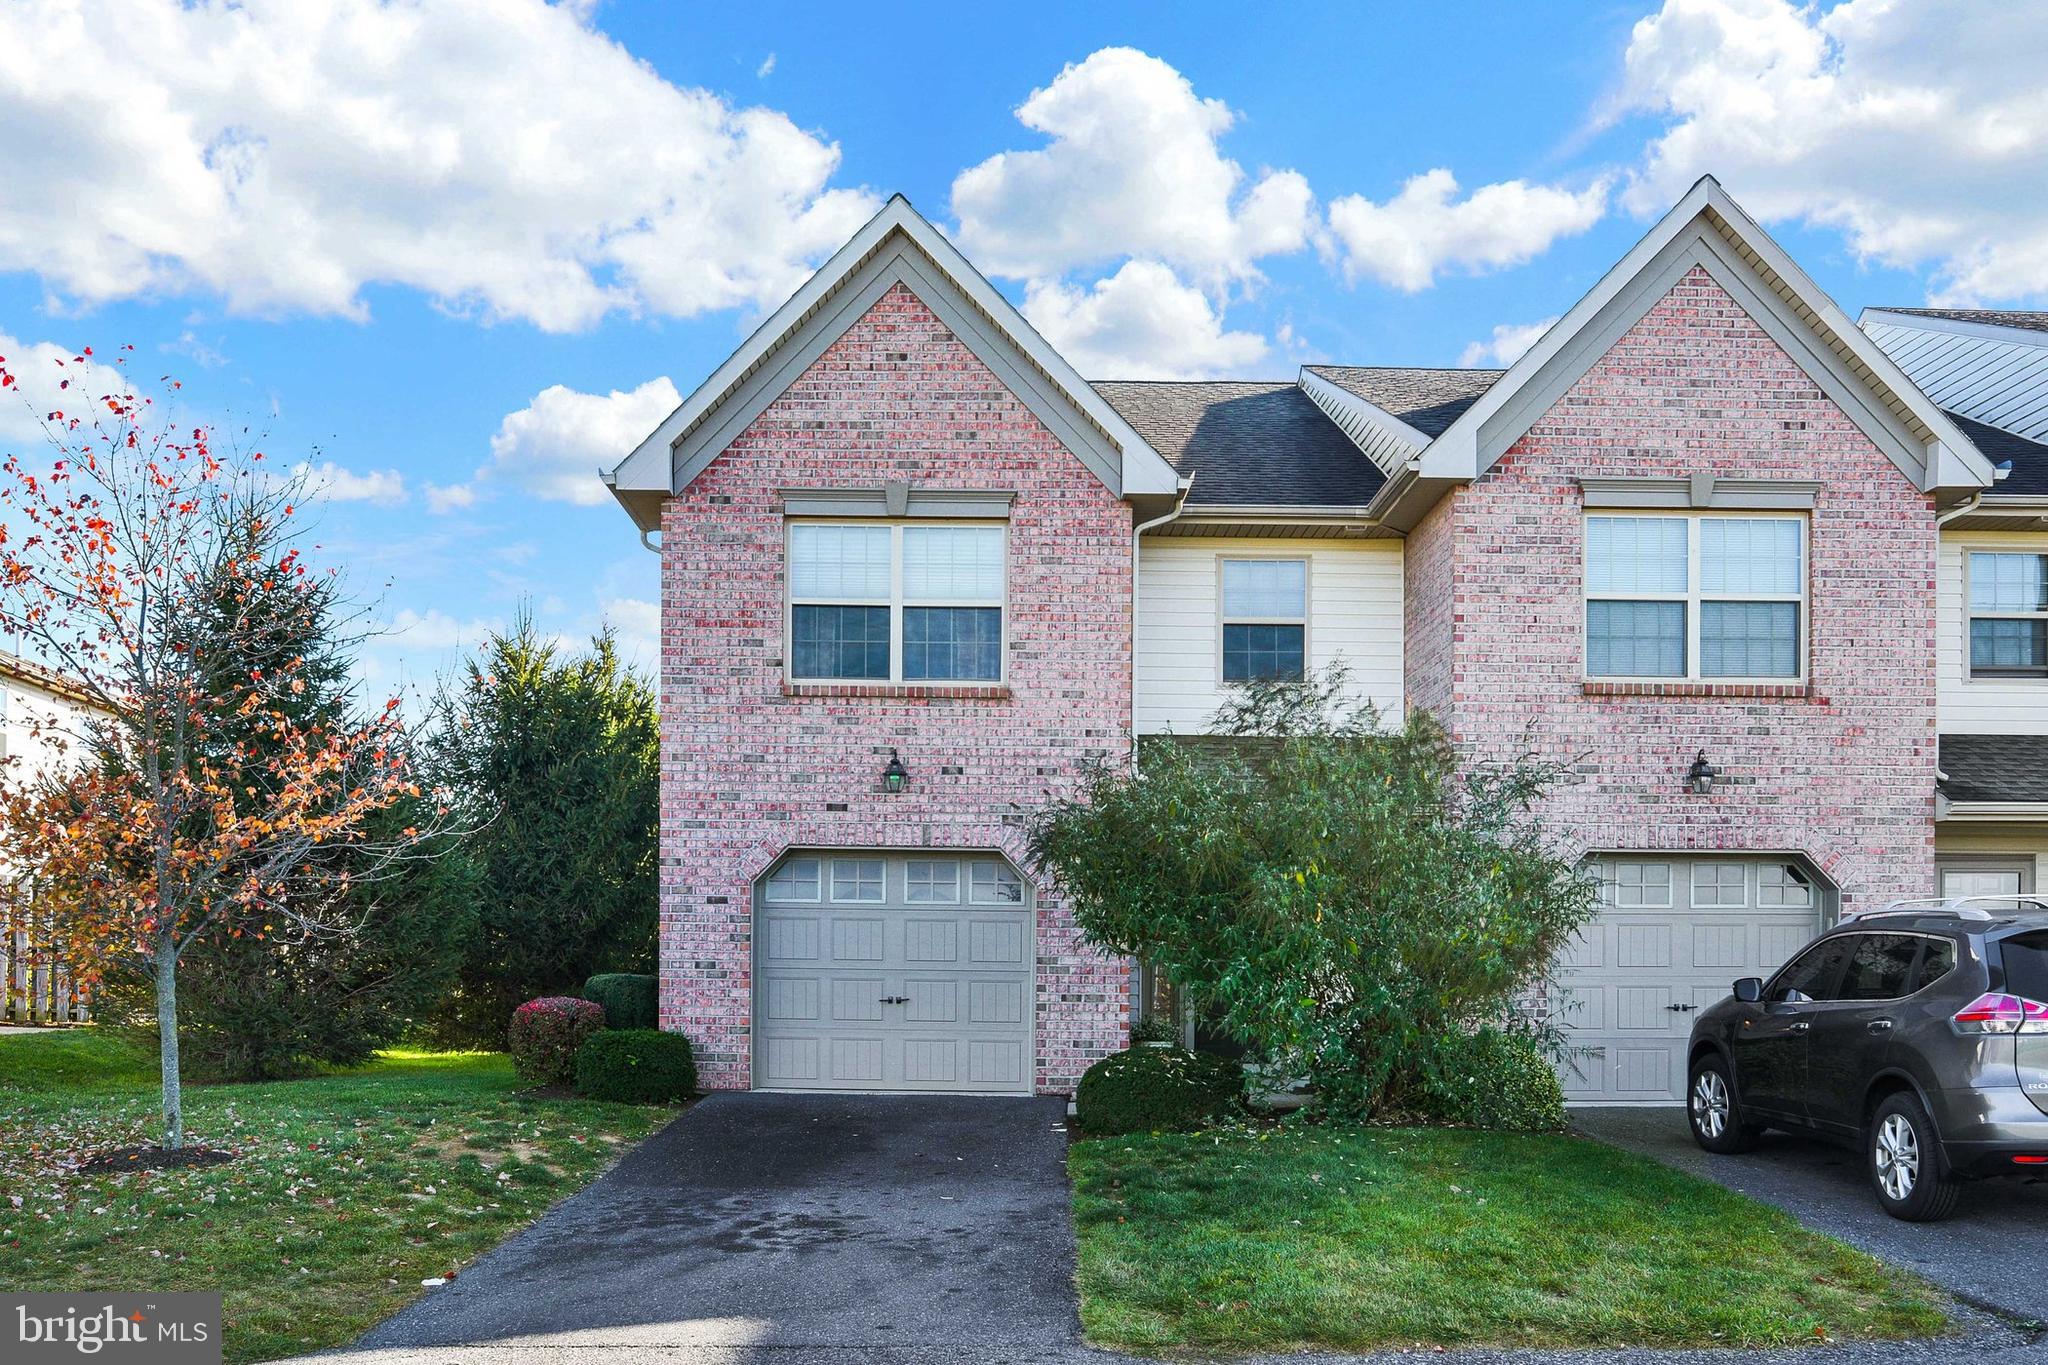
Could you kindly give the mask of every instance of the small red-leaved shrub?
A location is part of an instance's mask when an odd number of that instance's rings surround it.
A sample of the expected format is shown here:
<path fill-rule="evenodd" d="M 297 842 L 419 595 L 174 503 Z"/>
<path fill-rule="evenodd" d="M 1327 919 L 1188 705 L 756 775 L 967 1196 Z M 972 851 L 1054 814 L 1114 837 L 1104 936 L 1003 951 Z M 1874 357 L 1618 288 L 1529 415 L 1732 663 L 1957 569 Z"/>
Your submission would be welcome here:
<path fill-rule="evenodd" d="M 508 1033 L 508 1047 L 516 1071 L 522 1079 L 535 1084 L 564 1084 L 573 1078 L 577 1050 L 587 1038 L 605 1027 L 605 1012 L 599 1004 L 574 997 L 541 997 L 521 1005 L 513 1012 Z"/>

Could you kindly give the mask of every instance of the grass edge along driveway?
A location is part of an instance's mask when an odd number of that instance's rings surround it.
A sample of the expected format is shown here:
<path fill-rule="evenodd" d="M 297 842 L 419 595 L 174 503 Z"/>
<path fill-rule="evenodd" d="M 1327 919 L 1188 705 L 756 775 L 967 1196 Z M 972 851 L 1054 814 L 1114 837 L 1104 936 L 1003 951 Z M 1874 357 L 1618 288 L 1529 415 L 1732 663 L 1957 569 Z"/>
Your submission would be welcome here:
<path fill-rule="evenodd" d="M 1296 1126 L 1083 1140 L 1071 1149 L 1082 1322 L 1090 1343 L 1152 1355 L 1459 1345 L 1574 1347 L 1782 1346 L 1826 1339 L 1923 1337 L 1946 1330 L 1945 1300 L 1934 1288 L 1739 1194 L 1598 1143 L 1560 1135 Z"/>
<path fill-rule="evenodd" d="M 674 1111 L 539 1096 L 523 1091 L 502 1054 L 387 1053 L 361 1069 L 303 1080 L 185 1088 L 188 1140 L 237 1149 L 238 1160 L 218 1166 L 85 1176 L 69 1168 L 93 1152 L 155 1139 L 155 1060 L 84 1029 L 54 1036 L 0 1035 L 0 1260 L 9 1289 L 28 1290 L 221 1290 L 224 1294 L 223 1352 L 230 1365 L 340 1345 L 422 1293 L 421 1280 L 460 1269 L 594 1178 Z"/>

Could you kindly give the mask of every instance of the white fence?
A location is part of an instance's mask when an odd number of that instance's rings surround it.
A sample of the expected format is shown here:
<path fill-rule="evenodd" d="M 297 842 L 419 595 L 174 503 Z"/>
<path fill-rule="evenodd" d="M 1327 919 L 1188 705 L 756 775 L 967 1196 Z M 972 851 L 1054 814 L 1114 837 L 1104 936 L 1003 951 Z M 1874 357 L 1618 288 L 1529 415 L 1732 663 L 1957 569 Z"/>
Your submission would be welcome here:
<path fill-rule="evenodd" d="M 88 1017 L 89 991 L 73 980 L 71 974 L 48 946 L 39 944 L 29 928 L 18 927 L 10 931 L 0 927 L 0 1022 L 22 1025 L 84 1022 Z"/>

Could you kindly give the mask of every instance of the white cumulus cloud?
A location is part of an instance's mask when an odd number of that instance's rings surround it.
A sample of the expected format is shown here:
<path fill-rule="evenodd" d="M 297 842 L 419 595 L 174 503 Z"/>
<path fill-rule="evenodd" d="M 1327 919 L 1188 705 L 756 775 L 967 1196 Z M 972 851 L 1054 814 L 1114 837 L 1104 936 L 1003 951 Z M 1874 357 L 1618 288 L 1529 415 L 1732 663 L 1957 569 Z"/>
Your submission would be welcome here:
<path fill-rule="evenodd" d="M 1558 317 L 1552 316 L 1533 323 L 1496 325 L 1488 338 L 1470 343 L 1461 352 L 1458 362 L 1459 367 L 1504 367 L 1512 365 L 1556 323 Z"/>
<path fill-rule="evenodd" d="M 316 466 L 306 462 L 298 465 L 294 472 L 308 477 L 310 485 L 330 501 L 343 502 L 363 501 L 385 506 L 398 505 L 406 500 L 407 492 L 403 474 L 395 469 L 354 472 L 331 461 L 325 461 Z"/>
<path fill-rule="evenodd" d="M 1852 0 L 1828 9 L 1776 0 L 1666 0 L 1661 11 L 1635 24 L 1626 54 L 1624 82 L 1604 121 L 1644 113 L 1663 122 L 1624 193 L 1624 204 L 1645 216 L 1663 210 L 1702 173 L 1713 172 L 1749 210 L 1767 221 L 1792 220 L 1839 229 L 1860 258 L 1886 266 L 1930 271 L 1933 301 L 1955 305 L 2048 298 L 2048 97 L 2043 96 L 2042 55 L 2048 52 L 2048 6 L 1991 0 L 1903 3 L 1899 0 Z"/>
<path fill-rule="evenodd" d="M 1049 85 L 1032 93 L 1016 111 L 1019 121 L 1050 139 L 1042 149 L 1002 152 L 959 174 L 951 190 L 960 246 L 984 271 L 1016 278 L 1043 279 L 1133 256 L 1163 261 L 1209 285 L 1252 277 L 1259 257 L 1298 251 L 1309 241 L 1315 225 L 1313 196 L 1305 178 L 1291 170 L 1263 171 L 1254 179 L 1217 144 L 1236 117 L 1220 100 L 1200 98 L 1184 75 L 1160 58 L 1129 48 L 1107 48 L 1063 69 Z"/>
<path fill-rule="evenodd" d="M 736 108 L 711 92 L 676 87 L 594 27 L 588 7 L 529 0 L 342 0 L 314 5 L 289 0 L 21 0 L 0 10 L 0 270 L 35 271 L 58 296 L 85 305 L 141 295 L 210 293 L 236 313 L 366 316 L 365 287 L 390 284 L 422 291 L 446 308 L 561 330 L 585 328 L 613 310 L 679 315 L 778 303 L 876 208 L 866 191 L 832 187 L 839 149 L 771 108 Z"/>
<path fill-rule="evenodd" d="M 629 390 L 594 395 L 556 384 L 539 392 L 528 406 L 505 416 L 490 442 L 492 460 L 479 470 L 475 484 L 429 487 L 429 506 L 438 512 L 473 505 L 477 484 L 503 482 L 542 498 L 582 505 L 602 505 L 610 496 L 596 471 L 616 464 L 681 403 L 681 394 L 665 375 Z"/>
<path fill-rule="evenodd" d="M 1339 198 L 1329 206 L 1329 225 L 1347 280 L 1370 278 L 1407 293 L 1427 289 L 1442 274 L 1453 271 L 1479 273 L 1525 263 L 1548 249 L 1559 238 L 1583 232 L 1599 221 L 1605 211 L 1609 185 L 1603 180 L 1578 190 L 1514 180 L 1485 185 L 1458 199 L 1458 181 L 1449 169 L 1438 168 L 1410 178 L 1395 196 L 1381 204 L 1356 193 Z"/>
<path fill-rule="evenodd" d="M 1084 376 L 1097 379 L 1190 379 L 1245 373 L 1268 355 L 1267 341 L 1255 333 L 1226 330 L 1219 310 L 1202 291 L 1181 281 L 1170 268 L 1156 261 L 1134 260 L 1087 288 L 1052 281 L 1035 281 L 1027 287 L 1023 310 L 1029 320 Z"/>
<path fill-rule="evenodd" d="M 49 341 L 28 342 L 0 332 L 0 369 L 12 376 L 14 383 L 0 387 L 0 456 L 11 453 L 31 460 L 46 451 L 51 413 L 84 416 L 102 396 L 131 391 L 125 375 L 113 365 Z"/>

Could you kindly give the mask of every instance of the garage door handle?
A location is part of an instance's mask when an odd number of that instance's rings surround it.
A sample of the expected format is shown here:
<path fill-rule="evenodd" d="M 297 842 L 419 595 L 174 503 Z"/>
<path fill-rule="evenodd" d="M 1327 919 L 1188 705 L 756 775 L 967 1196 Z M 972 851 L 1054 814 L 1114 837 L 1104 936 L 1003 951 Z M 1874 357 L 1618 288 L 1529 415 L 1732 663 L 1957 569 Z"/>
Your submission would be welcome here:
<path fill-rule="evenodd" d="M 886 1004 L 906 1004 L 910 1002 L 910 997 L 904 996 L 887 996 L 880 998 L 879 1002 Z"/>
<path fill-rule="evenodd" d="M 1694 1012 L 1697 1008 L 1696 1004 L 1674 1003 L 1667 1006 L 1667 1009 L 1673 1012 Z"/>

